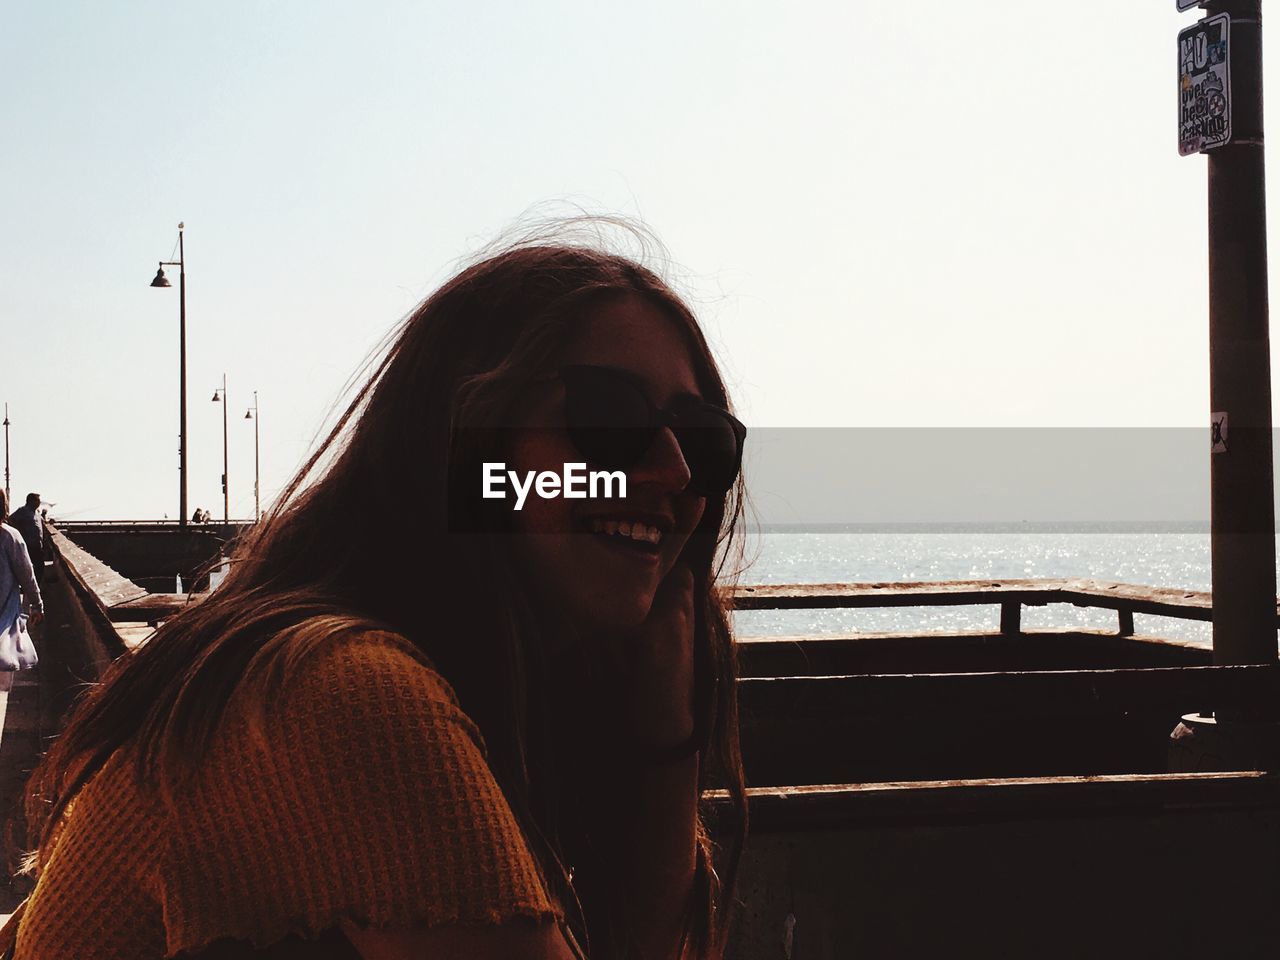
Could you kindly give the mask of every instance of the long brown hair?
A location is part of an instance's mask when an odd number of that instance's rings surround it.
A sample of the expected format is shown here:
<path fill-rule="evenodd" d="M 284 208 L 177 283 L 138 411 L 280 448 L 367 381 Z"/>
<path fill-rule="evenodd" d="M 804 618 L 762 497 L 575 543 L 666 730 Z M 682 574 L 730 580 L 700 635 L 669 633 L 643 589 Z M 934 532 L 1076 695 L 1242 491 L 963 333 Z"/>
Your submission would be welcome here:
<path fill-rule="evenodd" d="M 393 629 L 415 643 L 447 679 L 486 740 L 489 763 L 555 892 L 567 906 L 576 900 L 562 865 L 563 844 L 571 842 L 572 825 L 558 821 L 556 772 L 565 769 L 549 731 L 552 704 L 539 624 L 502 537 L 458 533 L 466 498 L 449 497 L 458 482 L 459 444 L 502 422 L 523 390 L 552 366 L 580 317 L 603 297 L 639 294 L 682 326 L 705 398 L 728 406 L 728 397 L 710 350 L 689 307 L 656 274 L 626 257 L 572 244 L 539 242 L 507 248 L 461 271 L 406 318 L 371 376 L 265 518 L 235 546 L 230 574 L 208 598 L 165 622 L 148 642 L 116 661 L 81 702 L 33 778 L 27 801 L 29 835 L 39 842 L 30 867 L 37 872 L 50 855 L 59 820 L 77 793 L 117 749 L 130 744 L 142 783 L 156 784 L 165 797 L 198 765 L 234 689 L 245 684 L 262 710 L 314 643 L 374 626 Z M 742 512 L 741 481 L 723 501 L 710 501 L 685 553 L 695 576 L 696 642 L 704 682 L 697 684 L 702 737 L 700 788 L 728 788 L 736 816 L 718 857 L 700 815 L 697 874 L 684 933 L 699 956 L 713 955 L 725 932 L 746 824 L 746 802 L 738 740 L 734 649 L 726 612 L 716 586 Z M 597 927 L 589 909 L 583 926 Z"/>

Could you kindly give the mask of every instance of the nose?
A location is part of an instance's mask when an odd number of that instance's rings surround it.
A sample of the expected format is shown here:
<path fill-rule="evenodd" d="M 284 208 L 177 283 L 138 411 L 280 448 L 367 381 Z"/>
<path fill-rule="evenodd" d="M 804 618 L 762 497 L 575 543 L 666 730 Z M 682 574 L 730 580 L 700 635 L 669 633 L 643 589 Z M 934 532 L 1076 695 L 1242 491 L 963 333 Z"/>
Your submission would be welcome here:
<path fill-rule="evenodd" d="M 685 459 L 675 436 L 669 427 L 664 426 L 658 431 L 640 463 L 630 470 L 628 476 L 631 484 L 651 484 L 672 492 L 684 491 L 691 480 L 691 471 Z"/>

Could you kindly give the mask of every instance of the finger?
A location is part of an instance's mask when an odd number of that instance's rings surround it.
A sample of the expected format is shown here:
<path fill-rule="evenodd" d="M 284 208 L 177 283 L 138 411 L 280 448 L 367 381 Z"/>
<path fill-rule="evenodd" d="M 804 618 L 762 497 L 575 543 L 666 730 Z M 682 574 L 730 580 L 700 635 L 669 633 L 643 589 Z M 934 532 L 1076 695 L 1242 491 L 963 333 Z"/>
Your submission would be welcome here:
<path fill-rule="evenodd" d="M 694 577 L 687 564 L 678 563 L 663 580 L 656 592 L 649 616 L 650 621 L 676 611 L 691 610 L 694 590 Z"/>
<path fill-rule="evenodd" d="M 649 614 L 637 635 L 640 642 L 633 648 L 633 654 L 644 660 L 670 665 L 673 657 L 678 660 L 686 656 L 691 648 L 694 617 L 694 578 L 688 567 L 682 564 L 673 569 L 664 579 L 657 592 Z"/>

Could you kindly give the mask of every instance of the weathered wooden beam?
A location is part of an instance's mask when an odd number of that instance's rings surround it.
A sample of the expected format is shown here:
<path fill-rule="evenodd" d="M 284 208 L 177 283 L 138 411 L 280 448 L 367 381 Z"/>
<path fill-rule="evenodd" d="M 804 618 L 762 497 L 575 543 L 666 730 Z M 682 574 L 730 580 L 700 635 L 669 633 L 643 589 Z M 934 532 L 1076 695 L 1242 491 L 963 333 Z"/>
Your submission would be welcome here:
<path fill-rule="evenodd" d="M 1072 582 L 1061 591 L 1063 600 L 1056 602 L 1069 602 L 1079 606 L 1121 610 L 1137 613 L 1203 621 L 1212 620 L 1212 596 L 1209 592 L 1145 586 L 1093 580 L 1078 580 Z M 1280 607 L 1276 621 L 1280 624 Z"/>
<path fill-rule="evenodd" d="M 944 818 L 1082 816 L 1104 811 L 1130 809 L 1155 813 L 1162 810 L 1250 806 L 1273 807 L 1280 803 L 1280 775 L 1251 771 L 1240 772 L 928 781 L 752 788 L 747 791 L 752 833 L 866 826 L 872 822 L 918 820 L 935 824 Z M 729 795 L 721 789 L 702 794 L 715 813 L 726 814 Z"/>
<path fill-rule="evenodd" d="M 1002 605 L 1015 602 L 1027 605 L 1059 603 L 1202 621 L 1212 620 L 1212 597 L 1208 592 L 1125 584 L 1085 579 L 1040 579 L 1036 580 L 983 580 L 899 583 L 838 583 L 799 585 L 739 585 L 728 592 L 728 601 L 737 610 L 895 607 L 918 606 Z"/>
<path fill-rule="evenodd" d="M 1007 610 L 1012 604 L 1038 606 L 1055 603 L 1206 621 L 1213 616 L 1209 593 L 1084 580 L 1045 579 L 1041 580 L 992 580 L 903 583 L 869 583 L 738 586 L 727 597 L 736 610 L 757 610 L 998 605 Z M 127 620 L 152 619 L 159 612 L 173 613 L 190 602 L 198 602 L 202 595 L 154 594 L 113 605 L 113 619 Z"/>
<path fill-rule="evenodd" d="M 772 609 L 857 608 L 881 607 L 998 604 L 1007 599 L 1033 604 L 1053 602 L 1065 585 L 1076 581 L 1056 579 L 1039 580 L 985 580 L 899 583 L 883 582 L 786 585 L 740 585 L 729 592 L 729 600 L 736 610 Z"/>
<path fill-rule="evenodd" d="M 95 576 L 101 583 L 108 579 L 100 574 L 102 569 L 109 570 L 96 558 L 84 551 L 50 525 L 47 530 L 51 549 L 70 589 L 73 600 L 83 611 L 84 621 L 93 632 L 104 656 L 109 660 L 124 652 L 126 647 L 108 616 L 106 605 L 93 586 L 86 582 L 86 575 Z M 130 592 L 127 585 L 131 583 L 120 576 L 120 592 L 126 595 Z M 86 638 L 81 638 L 91 649 L 93 644 Z"/>
<path fill-rule="evenodd" d="M 147 590 L 125 577 L 82 548 L 49 524 L 46 528 L 51 545 L 69 567 L 73 569 L 78 580 L 84 587 L 95 595 L 102 606 L 108 608 L 117 604 L 137 600 L 148 596 Z"/>
<path fill-rule="evenodd" d="M 164 594 L 154 593 L 112 606 L 108 611 L 112 620 L 118 622 L 156 622 L 170 617 L 189 604 L 200 602 L 208 593 L 178 594 Z"/>
<path fill-rule="evenodd" d="M 1215 666 L 1090 670 L 933 674 L 901 674 L 825 677 L 755 678 L 739 680 L 738 693 L 744 723 L 779 725 L 816 721 L 848 723 L 860 717 L 896 715 L 918 719 L 928 716 L 1004 715 L 1019 720 L 1041 717 L 1120 715 L 1135 711 L 1167 710 L 1175 714 L 1240 706 L 1258 707 L 1280 703 L 1280 665 Z"/>
<path fill-rule="evenodd" d="M 968 673 L 1001 670 L 1051 670 L 1212 665 L 1211 649 L 1189 641 L 1134 635 L 1121 637 L 1111 630 L 1075 628 L 1071 629 L 1025 629 L 1016 637 L 1008 637 L 993 630 L 904 633 L 832 634 L 772 637 L 738 637 L 736 647 L 740 677 L 781 677 L 903 673 Z"/>

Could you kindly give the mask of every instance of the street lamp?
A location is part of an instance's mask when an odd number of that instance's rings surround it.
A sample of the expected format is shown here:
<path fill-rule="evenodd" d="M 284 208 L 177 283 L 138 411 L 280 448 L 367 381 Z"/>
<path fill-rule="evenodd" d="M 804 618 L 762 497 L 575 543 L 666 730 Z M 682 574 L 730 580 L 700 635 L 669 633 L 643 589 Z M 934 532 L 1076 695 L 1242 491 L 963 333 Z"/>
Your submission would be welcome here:
<path fill-rule="evenodd" d="M 255 507 L 255 522 L 260 519 L 259 476 L 259 417 L 258 394 L 255 389 L 253 406 L 246 411 L 245 418 L 254 420 L 255 442 L 255 472 L 254 485 Z"/>
<path fill-rule="evenodd" d="M 163 267 L 177 265 L 180 269 L 180 412 L 179 437 L 180 503 L 178 514 L 179 528 L 185 528 L 187 524 L 187 454 L 186 431 L 187 408 L 186 399 L 186 334 L 185 311 L 185 263 L 183 237 L 184 224 L 180 221 L 178 239 L 179 261 L 160 261 L 157 273 L 150 285 L 154 287 L 166 288 L 172 286 L 164 273 Z"/>
<path fill-rule="evenodd" d="M 3 424 L 5 437 L 5 482 L 4 486 L 6 501 L 8 504 L 12 504 L 10 489 L 9 435 L 10 420 L 8 414 L 8 404 L 6 401 Z"/>
<path fill-rule="evenodd" d="M 228 464 L 227 396 L 226 387 L 226 377 L 225 372 L 222 377 L 222 386 L 214 391 L 212 402 L 222 402 L 224 445 L 224 470 L 222 476 L 222 491 L 224 495 L 224 525 L 229 522 Z"/>

